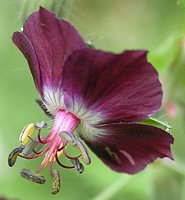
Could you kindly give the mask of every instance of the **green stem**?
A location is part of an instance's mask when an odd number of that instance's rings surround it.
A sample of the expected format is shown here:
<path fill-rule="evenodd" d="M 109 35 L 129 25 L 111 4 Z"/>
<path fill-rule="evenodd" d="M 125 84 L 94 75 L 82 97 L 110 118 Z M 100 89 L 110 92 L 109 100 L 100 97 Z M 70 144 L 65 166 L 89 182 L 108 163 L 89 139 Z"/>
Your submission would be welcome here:
<path fill-rule="evenodd" d="M 91 200 L 107 200 L 114 196 L 114 195 L 118 193 L 119 190 L 124 188 L 128 183 L 132 181 L 138 177 L 138 175 L 130 176 L 123 176 L 122 174 L 121 178 L 118 179 L 109 186 L 94 198 Z"/>

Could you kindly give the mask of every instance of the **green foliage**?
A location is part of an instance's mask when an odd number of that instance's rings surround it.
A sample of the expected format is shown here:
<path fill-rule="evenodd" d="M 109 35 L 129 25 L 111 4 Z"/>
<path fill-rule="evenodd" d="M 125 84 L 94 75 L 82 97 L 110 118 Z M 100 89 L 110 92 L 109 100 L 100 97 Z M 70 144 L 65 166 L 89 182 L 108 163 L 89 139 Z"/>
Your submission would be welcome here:
<path fill-rule="evenodd" d="M 177 3 L 183 7 L 184 9 L 185 7 L 185 0 L 178 0 Z"/>
<path fill-rule="evenodd" d="M 150 117 L 146 119 L 141 122 L 143 124 L 154 126 L 162 129 L 167 130 L 169 131 L 172 127 L 168 124 L 168 122 L 163 121 L 157 118 L 151 117 Z"/>

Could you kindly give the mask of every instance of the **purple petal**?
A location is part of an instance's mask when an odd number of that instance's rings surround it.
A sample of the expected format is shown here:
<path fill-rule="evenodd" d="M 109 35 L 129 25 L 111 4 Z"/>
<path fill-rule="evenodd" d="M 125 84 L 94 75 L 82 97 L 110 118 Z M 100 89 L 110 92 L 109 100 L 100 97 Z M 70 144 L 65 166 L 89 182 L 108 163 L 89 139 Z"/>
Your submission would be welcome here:
<path fill-rule="evenodd" d="M 32 14 L 27 20 L 24 25 L 23 29 L 23 33 L 14 33 L 13 38 L 14 43 L 15 43 L 25 56 L 29 63 L 30 68 L 32 72 L 37 88 L 41 88 L 37 80 L 40 79 L 44 85 L 55 87 L 60 87 L 62 72 L 62 67 L 66 59 L 74 50 L 82 48 L 86 46 L 83 40 L 75 29 L 66 21 L 57 19 L 54 14 L 41 7 L 39 11 Z"/>
<path fill-rule="evenodd" d="M 37 89 L 41 95 L 42 97 L 42 86 L 41 73 L 39 67 L 39 60 L 38 62 L 37 56 L 30 41 L 29 40 L 23 33 L 19 32 L 15 32 L 13 35 L 13 41 L 16 45 L 22 52 L 27 60 L 30 67 L 31 72 L 33 76 Z"/>
<path fill-rule="evenodd" d="M 126 125 L 120 124 L 112 124 L 104 127 L 103 129 L 109 133 L 106 135 L 102 135 L 95 137 L 95 141 L 85 140 L 86 143 L 99 158 L 107 165 L 112 169 L 119 172 L 123 172 L 127 173 L 132 174 L 136 173 L 144 169 L 148 164 L 152 162 L 157 158 L 170 157 L 168 158 L 173 159 L 171 151 L 170 146 L 173 142 L 173 137 L 169 134 L 161 129 L 154 127 L 146 125 L 136 124 L 130 124 Z"/>
<path fill-rule="evenodd" d="M 142 120 L 155 113 L 160 107 L 162 99 L 162 94 L 161 85 L 158 79 L 158 74 L 151 64 L 147 62 L 147 51 L 125 51 L 124 53 L 117 55 L 92 49 L 82 49 L 74 52 L 66 62 L 63 73 L 64 77 L 63 87 L 65 94 L 65 103 L 68 110 L 72 112 L 74 105 L 78 104 L 79 109 L 82 108 L 86 111 L 90 110 L 94 113 L 101 113 L 103 119 L 103 123 L 124 122 L 134 122 Z"/>

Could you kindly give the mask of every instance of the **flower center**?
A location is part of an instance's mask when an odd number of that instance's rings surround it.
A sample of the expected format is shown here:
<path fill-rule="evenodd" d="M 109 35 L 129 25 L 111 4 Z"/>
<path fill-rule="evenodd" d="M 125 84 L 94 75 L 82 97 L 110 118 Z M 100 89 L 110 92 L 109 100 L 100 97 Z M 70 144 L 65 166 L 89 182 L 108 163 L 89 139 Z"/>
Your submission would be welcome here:
<path fill-rule="evenodd" d="M 82 173 L 84 168 L 82 164 L 79 160 L 80 157 L 83 160 L 85 164 L 90 164 L 91 162 L 90 158 L 86 149 L 84 145 L 79 138 L 73 135 L 74 130 L 79 126 L 80 120 L 71 113 L 64 110 L 59 110 L 56 115 L 53 124 L 52 128 L 47 136 L 40 136 L 43 129 L 47 128 L 47 124 L 43 121 L 40 123 L 30 124 L 25 127 L 22 132 L 19 139 L 21 145 L 12 151 L 9 157 L 9 166 L 14 166 L 17 156 L 28 159 L 32 159 L 37 158 L 45 154 L 45 157 L 42 162 L 39 169 L 38 168 L 37 174 L 39 174 L 44 167 L 50 162 L 50 174 L 53 178 L 54 173 L 53 170 L 53 163 L 56 162 L 62 167 L 70 169 L 70 168 L 74 168 L 80 173 Z M 73 157 L 67 154 L 67 146 L 77 147 L 76 148 L 80 155 Z M 60 162 L 59 157 L 63 155 L 73 164 L 69 166 L 64 165 Z M 35 132 L 37 130 L 37 138 L 33 139 L 32 138 Z"/>
<path fill-rule="evenodd" d="M 38 173 L 46 166 L 49 161 L 50 161 L 50 172 L 52 176 L 52 167 L 53 163 L 55 160 L 60 164 L 58 157 L 58 156 L 62 154 L 67 155 L 65 151 L 68 142 L 70 142 L 70 138 L 73 137 L 73 132 L 74 130 L 78 125 L 80 121 L 79 119 L 75 117 L 72 113 L 67 112 L 64 110 L 59 110 L 56 115 L 53 126 L 48 136 L 44 138 L 41 138 L 40 136 L 41 128 L 40 130 L 38 126 L 39 131 L 38 136 L 38 140 L 41 144 L 45 144 L 47 145 L 46 147 L 47 153 L 38 171 Z"/>

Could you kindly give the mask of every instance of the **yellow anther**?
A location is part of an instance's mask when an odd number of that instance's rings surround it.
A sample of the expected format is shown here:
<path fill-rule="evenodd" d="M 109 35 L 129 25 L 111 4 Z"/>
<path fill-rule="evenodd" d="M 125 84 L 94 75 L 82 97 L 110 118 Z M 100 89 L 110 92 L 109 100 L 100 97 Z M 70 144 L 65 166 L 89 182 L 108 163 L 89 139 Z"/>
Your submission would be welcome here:
<path fill-rule="evenodd" d="M 19 139 L 20 143 L 25 146 L 28 142 L 30 139 L 30 138 L 33 134 L 35 130 L 35 128 L 34 123 L 31 123 L 29 124 L 23 128 L 22 132 L 21 133 Z"/>

